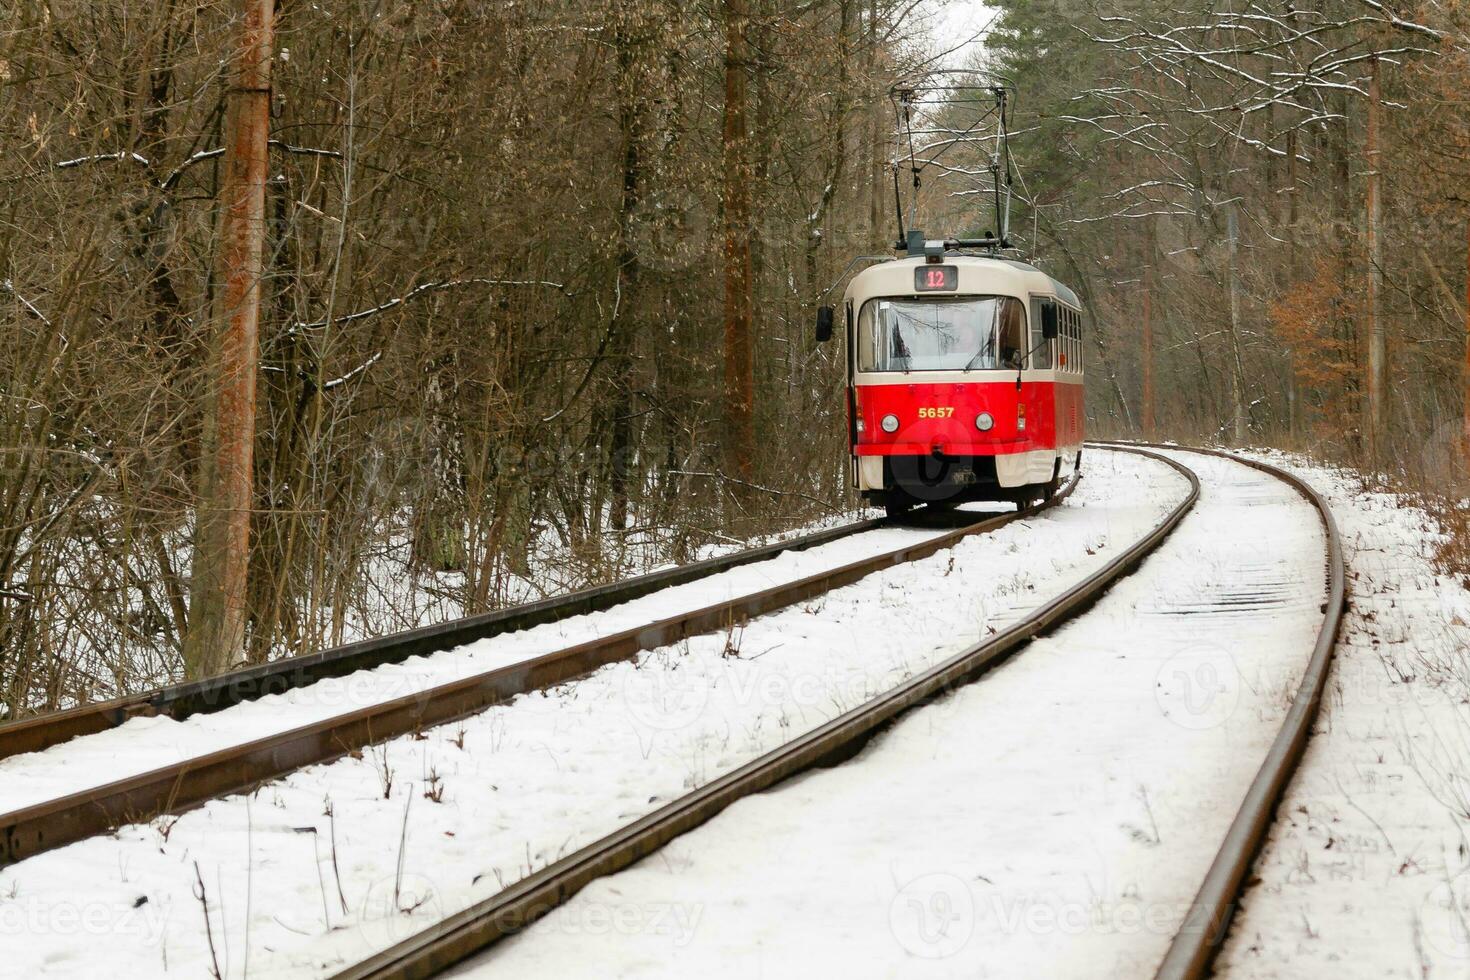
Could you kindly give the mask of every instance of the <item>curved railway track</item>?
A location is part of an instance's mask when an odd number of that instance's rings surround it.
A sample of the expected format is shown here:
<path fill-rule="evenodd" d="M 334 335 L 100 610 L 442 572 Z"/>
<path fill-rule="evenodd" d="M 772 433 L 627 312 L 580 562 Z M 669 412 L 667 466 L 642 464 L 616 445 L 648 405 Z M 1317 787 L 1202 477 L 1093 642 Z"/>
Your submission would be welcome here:
<path fill-rule="evenodd" d="M 743 796 L 760 792 L 799 772 L 849 757 L 878 729 L 906 710 L 939 695 L 952 686 L 973 680 L 1028 641 L 1084 611 L 1116 579 L 1138 565 L 1184 517 L 1198 496 L 1199 484 L 1192 476 L 1193 492 L 1152 534 L 1086 581 L 990 641 L 975 646 L 892 691 L 519 882 L 499 894 L 337 974 L 335 980 L 429 977 L 518 931 L 558 906 L 594 879 L 630 865 L 677 836 L 700 825 Z M 1191 980 L 1208 975 L 1286 786 L 1300 762 L 1320 703 L 1347 599 L 1344 553 L 1335 520 L 1322 498 L 1308 484 L 1278 468 L 1223 451 L 1153 444 L 1153 448 L 1203 453 L 1235 461 L 1279 479 L 1301 494 L 1317 512 L 1325 531 L 1327 592 L 1318 637 L 1288 712 L 1155 976 L 1169 980 Z M 1139 443 L 1096 443 L 1111 449 L 1137 452 Z"/>
<path fill-rule="evenodd" d="M 1047 503 L 976 522 L 900 548 L 776 586 L 359 709 L 123 779 L 0 814 L 0 866 L 125 825 L 181 812 L 228 793 L 241 792 L 300 768 L 336 759 L 372 744 L 461 718 L 521 694 L 550 687 L 688 636 L 719 629 L 798 603 L 886 568 L 927 557 L 971 535 L 992 531 L 1061 502 L 1076 487 L 1075 479 Z M 876 519 L 544 602 L 362 643 L 316 655 L 242 671 L 221 678 L 0 727 L 0 756 L 58 744 L 69 738 L 111 728 L 136 715 L 165 713 L 180 719 L 323 679 L 456 647 L 475 640 L 612 606 L 663 589 L 791 550 L 802 550 L 892 522 Z"/>
<path fill-rule="evenodd" d="M 1283 723 L 1251 785 L 1156 975 L 1159 980 L 1192 980 L 1208 976 L 1214 958 L 1227 935 L 1230 921 L 1246 886 L 1251 867 L 1269 832 L 1277 805 L 1300 762 L 1321 703 L 1338 633 L 1348 604 L 1346 565 L 1340 534 L 1329 506 L 1308 483 L 1277 467 L 1220 450 L 1153 445 L 1157 448 L 1177 449 L 1222 457 L 1268 474 L 1288 484 L 1311 504 L 1322 522 L 1327 543 L 1326 572 L 1328 586 L 1323 619 L 1313 651 Z M 1139 444 L 1110 444 L 1112 448 Z"/>
<path fill-rule="evenodd" d="M 1036 609 L 1000 633 L 929 668 L 887 692 L 526 877 L 493 896 L 335 975 L 335 980 L 430 977 L 522 929 L 559 906 L 592 881 L 633 864 L 675 838 L 703 824 L 740 799 L 763 791 L 797 774 L 851 757 L 875 734 L 905 712 L 976 679 L 1036 638 L 1079 616 L 1163 543 L 1192 509 L 1200 494 L 1199 478 L 1184 465 L 1159 454 L 1131 446 L 1110 447 L 1167 463 L 1190 481 L 1190 492 L 1151 532 L 1083 581 Z"/>

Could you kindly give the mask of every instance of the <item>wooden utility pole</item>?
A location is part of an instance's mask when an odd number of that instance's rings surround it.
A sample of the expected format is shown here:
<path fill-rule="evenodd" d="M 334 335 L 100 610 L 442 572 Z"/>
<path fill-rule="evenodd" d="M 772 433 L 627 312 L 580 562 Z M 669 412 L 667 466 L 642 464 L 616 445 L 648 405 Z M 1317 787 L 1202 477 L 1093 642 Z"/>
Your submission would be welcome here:
<path fill-rule="evenodd" d="M 258 339 L 265 217 L 274 0 L 240 0 L 240 39 L 231 64 L 226 97 L 225 143 L 218 203 L 219 220 L 211 321 L 218 332 L 213 353 L 213 414 L 206 416 L 206 445 L 201 470 L 201 493 L 197 510 L 189 621 L 184 650 L 186 672 L 192 679 L 216 674 L 241 658 L 245 628 L 250 519 L 252 509 Z"/>
<path fill-rule="evenodd" d="M 747 150 L 747 47 L 745 34 L 750 24 L 745 0 L 725 0 L 725 101 L 723 127 L 725 289 L 724 294 L 724 345 L 726 444 L 727 474 L 748 482 L 753 474 L 754 434 L 754 353 L 752 315 L 750 182 L 752 177 Z"/>
<path fill-rule="evenodd" d="M 1242 445 L 1246 442 L 1249 409 L 1246 404 L 1242 347 L 1240 338 L 1241 326 L 1240 294 L 1238 278 L 1237 255 L 1238 226 L 1235 206 L 1232 202 L 1227 208 L 1228 274 L 1230 321 L 1231 367 L 1230 371 L 1234 440 L 1236 445 Z"/>
<path fill-rule="evenodd" d="M 1368 390 L 1367 447 L 1369 463 L 1378 463 L 1384 444 L 1386 413 L 1386 334 L 1380 307 L 1382 286 L 1381 239 L 1382 208 L 1380 178 L 1379 119 L 1381 104 L 1378 62 L 1376 58 L 1370 61 L 1370 88 L 1368 109 L 1366 157 L 1367 170 L 1366 211 L 1368 348 L 1367 353 L 1367 384 Z"/>
<path fill-rule="evenodd" d="M 1142 364 L 1142 426 L 1143 438 L 1147 441 L 1153 441 L 1155 437 L 1155 417 L 1154 400 L 1152 306 L 1153 274 L 1152 265 L 1148 265 L 1144 271 L 1141 356 Z"/>
<path fill-rule="evenodd" d="M 1288 205 L 1287 228 L 1289 244 L 1289 262 L 1287 282 L 1295 289 L 1301 278 L 1298 243 L 1298 172 L 1297 131 L 1293 129 L 1287 133 L 1288 173 Z M 1288 426 L 1291 445 L 1295 446 L 1298 433 L 1298 420 L 1300 415 L 1296 357 L 1294 347 L 1287 350 L 1287 375 Z"/>
<path fill-rule="evenodd" d="M 1467 270 L 1466 301 L 1464 317 L 1466 337 L 1465 356 L 1462 377 L 1463 401 L 1462 407 L 1463 421 L 1463 437 L 1462 448 L 1467 469 L 1470 469 L 1470 221 L 1467 221 Z"/>

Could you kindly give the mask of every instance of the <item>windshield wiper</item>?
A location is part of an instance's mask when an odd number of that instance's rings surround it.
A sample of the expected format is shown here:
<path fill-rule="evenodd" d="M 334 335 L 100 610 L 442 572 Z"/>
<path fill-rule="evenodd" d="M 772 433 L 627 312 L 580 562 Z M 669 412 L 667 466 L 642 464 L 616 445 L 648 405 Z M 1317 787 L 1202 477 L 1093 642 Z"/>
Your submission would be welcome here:
<path fill-rule="evenodd" d="M 972 370 L 976 362 L 990 353 L 992 345 L 988 343 L 970 359 L 962 370 L 962 373 L 967 373 Z"/>

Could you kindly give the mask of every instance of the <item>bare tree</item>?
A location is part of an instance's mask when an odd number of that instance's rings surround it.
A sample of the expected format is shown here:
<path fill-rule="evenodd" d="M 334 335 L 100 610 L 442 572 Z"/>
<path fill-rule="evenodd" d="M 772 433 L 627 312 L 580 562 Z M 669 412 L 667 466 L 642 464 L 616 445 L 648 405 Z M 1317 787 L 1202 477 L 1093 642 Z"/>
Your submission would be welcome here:
<path fill-rule="evenodd" d="M 750 27 L 745 0 L 723 0 L 725 44 L 724 68 L 725 98 L 723 117 L 724 324 L 725 420 L 727 429 L 726 460 L 731 474 L 748 483 L 754 474 L 753 306 L 752 301 L 750 186 L 752 176 L 748 150 L 747 93 L 748 50 L 745 36 Z"/>

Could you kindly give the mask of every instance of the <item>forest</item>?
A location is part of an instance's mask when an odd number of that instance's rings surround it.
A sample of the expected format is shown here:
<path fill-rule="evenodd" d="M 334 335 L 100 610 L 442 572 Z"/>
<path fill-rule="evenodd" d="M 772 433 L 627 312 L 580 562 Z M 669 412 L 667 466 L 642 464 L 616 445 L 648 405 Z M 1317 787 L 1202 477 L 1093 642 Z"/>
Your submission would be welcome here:
<path fill-rule="evenodd" d="M 995 83 L 1009 92 L 1010 240 L 1037 265 L 1076 286 L 1087 308 L 1088 434 L 1297 449 L 1422 487 L 1463 486 L 1470 419 L 1467 287 L 1470 14 L 1460 2 L 1391 5 L 1373 0 L 1197 2 L 1001 0 L 984 34 L 959 49 L 933 31 L 941 0 L 546 0 L 540 3 L 350 0 L 7 0 L 0 29 L 0 567 L 0 718 L 62 707 L 609 580 L 857 508 L 847 484 L 841 347 L 816 344 L 812 320 L 855 256 L 892 250 L 896 184 L 917 186 L 922 228 L 951 235 L 991 231 L 995 138 L 978 134 L 974 92 Z M 927 93 L 919 123 L 900 139 L 904 91 Z M 230 215 L 254 206 L 253 239 Z M 263 192 L 243 195 L 250 163 Z"/>

